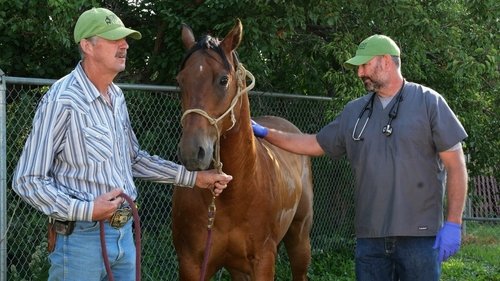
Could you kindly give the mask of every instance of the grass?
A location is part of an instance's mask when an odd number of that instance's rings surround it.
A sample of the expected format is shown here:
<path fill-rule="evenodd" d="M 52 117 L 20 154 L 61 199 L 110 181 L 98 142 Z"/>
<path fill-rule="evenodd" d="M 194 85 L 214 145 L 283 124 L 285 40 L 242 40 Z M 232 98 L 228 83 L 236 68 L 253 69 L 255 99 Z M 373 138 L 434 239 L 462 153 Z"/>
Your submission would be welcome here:
<path fill-rule="evenodd" d="M 447 261 L 442 264 L 442 272 L 441 281 L 500 281 L 500 224 L 471 222 L 467 222 L 466 234 L 463 238 L 462 246 L 459 252 Z M 355 280 L 353 251 L 349 249 L 332 252 L 325 252 L 317 251 L 313 253 L 312 262 L 308 274 L 309 280 L 314 281 L 351 281 Z M 291 280 L 291 275 L 289 267 L 289 263 L 286 255 L 280 255 L 277 261 L 275 281 L 287 281 Z M 40 278 L 30 278 L 30 280 L 47 280 L 46 272 L 47 268 L 39 268 L 41 262 L 34 262 L 30 266 L 33 272 L 32 276 L 43 276 Z M 46 256 L 44 243 L 38 247 L 33 256 Z M 219 276 L 211 279 L 221 281 L 226 281 L 230 280 L 228 273 L 224 271 Z M 19 276 L 14 269 L 9 280 L 26 280 Z M 162 261 L 150 261 L 153 262 L 159 262 L 160 265 Z M 45 275 L 39 274 L 45 271 Z M 171 238 L 165 236 L 167 240 Z"/>
<path fill-rule="evenodd" d="M 466 234 L 463 240 L 461 250 L 452 258 L 443 264 L 442 269 L 442 281 L 466 281 L 470 280 L 479 281 L 500 281 L 500 224 L 495 225 L 491 224 L 472 222 L 467 222 Z"/>
<path fill-rule="evenodd" d="M 442 270 L 441 281 L 500 281 L 500 224 L 471 222 L 467 222 L 466 234 L 463 238 L 463 242 L 460 251 L 454 256 L 442 264 Z M 352 250 L 340 250 L 342 251 L 331 253 L 314 253 L 312 264 L 309 270 L 309 280 L 314 281 L 350 281 L 355 280 L 354 267 L 354 262 Z M 277 261 L 276 276 L 275 280 L 280 281 L 290 280 L 290 272 L 287 260 L 283 259 Z"/>

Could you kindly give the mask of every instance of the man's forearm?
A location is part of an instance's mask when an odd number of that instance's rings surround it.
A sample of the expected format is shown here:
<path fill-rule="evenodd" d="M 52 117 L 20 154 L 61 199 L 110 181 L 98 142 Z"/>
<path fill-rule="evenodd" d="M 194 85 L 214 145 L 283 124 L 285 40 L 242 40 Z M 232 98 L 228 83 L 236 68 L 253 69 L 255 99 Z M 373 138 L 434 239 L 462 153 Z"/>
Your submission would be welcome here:
<path fill-rule="evenodd" d="M 453 165 L 448 165 L 447 170 L 447 221 L 453 222 L 461 224 L 462 222 L 462 214 L 464 209 L 465 201 L 467 193 L 467 185 L 468 179 L 466 167 L 462 151 L 459 151 L 456 157 L 458 161 L 454 161 Z"/>
<path fill-rule="evenodd" d="M 315 135 L 307 134 L 303 134 L 289 133 L 276 130 L 272 129 L 269 129 L 269 134 L 264 138 L 271 143 L 283 149 L 293 153 L 312 156 L 320 156 L 324 154 L 324 152 L 317 141 Z"/>

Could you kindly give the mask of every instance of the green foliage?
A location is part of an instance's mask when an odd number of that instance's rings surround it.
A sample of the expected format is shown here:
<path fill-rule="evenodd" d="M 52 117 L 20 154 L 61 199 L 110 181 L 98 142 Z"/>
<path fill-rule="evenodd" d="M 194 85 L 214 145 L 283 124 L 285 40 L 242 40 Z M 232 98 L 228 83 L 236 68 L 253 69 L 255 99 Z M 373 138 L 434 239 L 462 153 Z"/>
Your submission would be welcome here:
<path fill-rule="evenodd" d="M 167 272 L 174 276 L 165 276 L 165 271 L 153 270 L 143 270 L 142 274 L 145 280 L 177 280 L 177 268 L 178 268 L 176 255 L 174 250 L 171 246 L 172 237 L 170 227 L 164 226 L 157 231 L 153 232 L 143 232 L 141 242 L 143 246 L 142 253 L 141 252 L 142 258 L 141 268 L 149 269 L 166 268 L 170 269 Z M 163 254 L 161 255 L 155 254 L 159 252 Z"/>
<path fill-rule="evenodd" d="M 48 256 L 47 247 L 47 243 L 43 242 L 35 247 L 35 250 L 31 256 L 31 259 L 29 263 L 29 276 L 23 278 L 22 276 L 24 272 L 20 272 L 15 266 L 11 266 L 10 271 L 10 275 L 9 280 L 16 280 L 23 281 L 27 280 L 42 281 L 48 279 L 48 272 L 50 265 L 47 256 Z"/>
<path fill-rule="evenodd" d="M 313 255 L 313 259 L 312 264 L 310 268 L 308 276 L 310 280 L 327 281 L 331 280 L 346 281 L 355 280 L 354 263 L 352 250 L 341 250 L 331 253 L 325 253 L 317 254 Z"/>
<path fill-rule="evenodd" d="M 142 40 L 129 40 L 128 69 L 118 77 L 118 81 L 164 84 L 173 85 L 184 50 L 180 40 L 180 23 L 187 23 L 197 35 L 208 34 L 222 38 L 234 24 L 236 18 L 240 18 L 244 26 L 244 39 L 238 50 L 241 60 L 256 77 L 256 90 L 327 96 L 333 98 L 331 111 L 323 123 L 328 122 L 342 109 L 346 102 L 365 92 L 354 70 L 344 68 L 343 63 L 354 54 L 358 43 L 373 33 L 382 33 L 392 37 L 401 45 L 403 75 L 409 80 L 429 86 L 444 95 L 470 135 L 465 144 L 470 161 L 469 168 L 472 175 L 495 173 L 496 178 L 500 179 L 500 155 L 496 153 L 500 145 L 500 95 L 498 90 L 499 72 L 499 53 L 498 48 L 500 23 L 498 19 L 500 4 L 496 0 L 474 1 L 452 0 L 434 1 L 400 0 L 367 1 L 329 0 L 286 1 L 276 0 L 212 0 L 184 1 L 160 0 L 126 1 L 122 0 L 66 1 L 51 0 L 43 4 L 38 1 L 0 1 L 0 33 L 2 37 L 0 44 L 0 66 L 8 75 L 53 78 L 61 77 L 74 67 L 79 58 L 76 46 L 72 39 L 73 26 L 79 14 L 93 5 L 108 7 L 120 16 L 126 25 L 138 30 L 144 35 Z"/>
<path fill-rule="evenodd" d="M 84 3 L 89 3 L 93 1 L 59 1 L 55 0 L 47 1 L 10 1 L 0 0 L 0 5 L 3 9 L 0 13 L 0 33 L 2 37 L 0 44 L 1 53 L 0 58 L 0 65 L 7 75 L 16 76 L 25 76 L 53 78 L 64 74 L 73 68 L 79 57 L 76 46 L 73 41 L 72 31 L 80 10 Z"/>

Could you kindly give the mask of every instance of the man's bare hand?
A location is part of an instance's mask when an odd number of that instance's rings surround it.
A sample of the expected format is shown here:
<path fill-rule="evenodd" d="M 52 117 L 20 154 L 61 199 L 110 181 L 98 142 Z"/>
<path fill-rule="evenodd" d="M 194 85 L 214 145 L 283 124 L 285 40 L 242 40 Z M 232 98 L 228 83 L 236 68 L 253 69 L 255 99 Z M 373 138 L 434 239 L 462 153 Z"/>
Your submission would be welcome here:
<path fill-rule="evenodd" d="M 226 188 L 228 183 L 232 180 L 232 176 L 228 175 L 224 173 L 220 174 L 214 169 L 210 170 L 202 171 L 198 171 L 195 186 L 201 188 L 212 189 L 215 195 L 216 196 L 220 195 L 225 188 Z"/>
<path fill-rule="evenodd" d="M 101 195 L 95 198 L 94 203 L 94 207 L 92 217 L 92 221 L 99 221 L 109 219 L 117 209 L 124 201 L 123 197 L 118 196 L 123 193 L 123 189 L 118 188 L 106 193 Z"/>

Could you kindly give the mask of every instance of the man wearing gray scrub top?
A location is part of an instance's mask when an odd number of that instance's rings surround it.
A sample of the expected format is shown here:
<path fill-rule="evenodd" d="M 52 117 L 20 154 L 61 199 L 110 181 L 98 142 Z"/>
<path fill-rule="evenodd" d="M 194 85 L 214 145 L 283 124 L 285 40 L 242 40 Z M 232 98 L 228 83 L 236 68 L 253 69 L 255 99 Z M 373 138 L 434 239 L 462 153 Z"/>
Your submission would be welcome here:
<path fill-rule="evenodd" d="M 314 156 L 327 155 L 334 159 L 341 159 L 345 154 L 353 169 L 356 180 L 355 200 L 356 212 L 355 225 L 357 242 L 355 255 L 357 280 L 383 281 L 392 280 L 439 280 L 441 264 L 460 249 L 462 215 L 467 189 L 467 172 L 461 143 L 468 135 L 442 96 L 434 90 L 419 84 L 405 81 L 401 73 L 400 49 L 392 39 L 383 35 L 373 35 L 361 42 L 354 57 L 345 62 L 346 67 L 354 66 L 368 93 L 360 98 L 349 102 L 338 116 L 316 134 L 291 134 L 265 127 L 253 122 L 254 134 L 286 150 L 296 153 Z M 447 200 L 446 220 L 443 219 L 443 200 L 446 191 Z"/>

